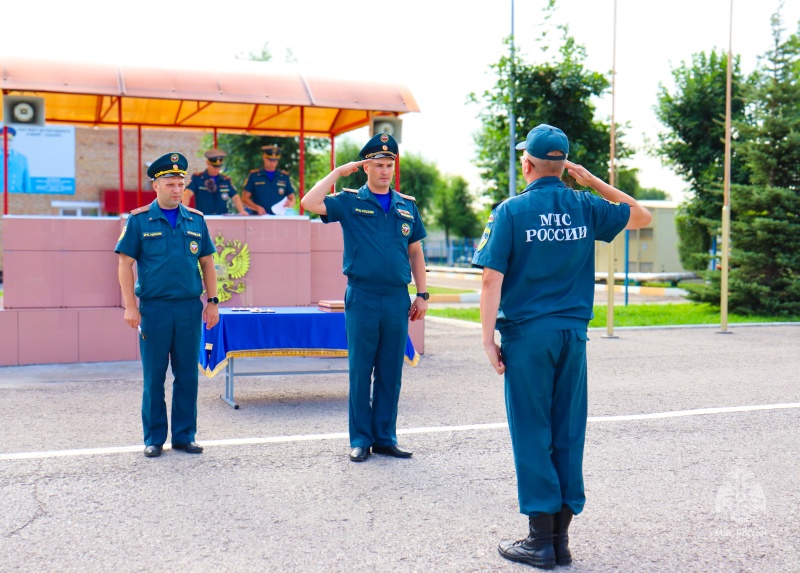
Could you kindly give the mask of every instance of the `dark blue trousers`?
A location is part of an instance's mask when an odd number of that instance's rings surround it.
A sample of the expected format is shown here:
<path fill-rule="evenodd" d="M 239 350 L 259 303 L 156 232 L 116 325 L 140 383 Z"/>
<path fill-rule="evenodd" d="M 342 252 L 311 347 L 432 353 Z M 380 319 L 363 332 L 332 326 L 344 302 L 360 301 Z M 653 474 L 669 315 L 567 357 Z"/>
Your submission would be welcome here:
<path fill-rule="evenodd" d="M 396 424 L 405 347 L 408 334 L 408 314 L 410 303 L 407 287 L 378 292 L 348 285 L 345 296 L 345 312 L 349 367 L 349 430 L 351 447 L 389 446 L 397 444 Z"/>
<path fill-rule="evenodd" d="M 574 514 L 581 513 L 585 503 L 585 498 L 582 466 L 587 416 L 587 381 L 586 348 L 587 334 L 585 330 L 572 329 L 513 334 L 507 337 L 504 331 L 501 349 L 507 369 L 505 373 L 505 398 L 517 476 L 520 512 L 534 517 L 540 513 L 558 513 L 563 505 L 568 505 Z"/>
<path fill-rule="evenodd" d="M 165 400 L 165 382 L 168 365 L 171 361 L 174 376 L 171 414 L 172 430 L 172 443 L 187 443 L 195 440 L 197 411 L 199 347 L 201 334 L 203 305 L 199 298 L 171 300 L 152 299 L 140 301 L 141 323 L 142 334 L 139 338 L 144 380 L 142 406 L 142 417 L 145 445 L 164 445 L 168 431 L 167 410 Z"/>

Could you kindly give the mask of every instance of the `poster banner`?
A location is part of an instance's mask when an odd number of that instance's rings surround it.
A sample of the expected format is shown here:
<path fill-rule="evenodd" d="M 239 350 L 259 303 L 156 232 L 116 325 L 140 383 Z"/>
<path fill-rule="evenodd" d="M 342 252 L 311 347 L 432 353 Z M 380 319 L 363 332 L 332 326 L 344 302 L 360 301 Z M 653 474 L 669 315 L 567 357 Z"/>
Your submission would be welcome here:
<path fill-rule="evenodd" d="M 34 126 L 8 125 L 8 184 L 10 193 L 75 194 L 75 126 Z M 0 193 L 4 191 L 5 181 L 4 162 L 0 161 Z M 0 160 L 3 157 L 3 144 L 2 131 L 0 128 Z"/>

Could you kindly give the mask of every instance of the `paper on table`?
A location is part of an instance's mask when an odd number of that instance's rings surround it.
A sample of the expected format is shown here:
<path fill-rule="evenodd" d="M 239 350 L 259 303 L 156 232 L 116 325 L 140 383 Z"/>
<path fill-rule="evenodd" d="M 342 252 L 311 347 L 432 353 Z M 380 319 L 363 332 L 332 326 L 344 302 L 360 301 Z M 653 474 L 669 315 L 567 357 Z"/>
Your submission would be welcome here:
<path fill-rule="evenodd" d="M 287 207 L 286 205 L 289 197 L 284 197 L 276 203 L 270 208 L 274 215 L 283 215 L 286 213 Z"/>

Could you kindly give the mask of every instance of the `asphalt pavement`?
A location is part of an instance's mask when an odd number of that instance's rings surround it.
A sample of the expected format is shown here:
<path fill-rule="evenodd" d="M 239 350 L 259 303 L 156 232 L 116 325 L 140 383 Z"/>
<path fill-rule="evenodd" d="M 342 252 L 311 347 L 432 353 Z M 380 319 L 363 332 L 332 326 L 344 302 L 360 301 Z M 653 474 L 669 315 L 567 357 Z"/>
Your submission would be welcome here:
<path fill-rule="evenodd" d="M 0 368 L 0 572 L 178 571 L 183 572 L 520 572 L 534 569 L 505 561 L 496 553 L 499 540 L 524 536 L 527 519 L 518 513 L 515 478 L 501 383 L 484 358 L 477 326 L 432 318 L 426 325 L 426 352 L 417 368 L 405 367 L 398 422 L 401 446 L 414 450 L 414 457 L 405 461 L 376 455 L 360 465 L 348 461 L 346 374 L 237 378 L 238 411 L 222 402 L 223 376 L 200 380 L 198 441 L 207 448 L 201 456 L 168 450 L 158 459 L 143 458 L 140 415 L 142 373 L 137 362 Z M 800 325 L 733 326 L 730 334 L 717 334 L 715 328 L 617 329 L 618 339 L 604 339 L 600 331 L 589 332 L 590 401 L 585 464 L 587 506 L 570 528 L 574 565 L 556 570 L 583 572 L 800 572 Z M 238 360 L 238 368 L 251 371 L 342 367 L 341 360 L 281 359 Z"/>

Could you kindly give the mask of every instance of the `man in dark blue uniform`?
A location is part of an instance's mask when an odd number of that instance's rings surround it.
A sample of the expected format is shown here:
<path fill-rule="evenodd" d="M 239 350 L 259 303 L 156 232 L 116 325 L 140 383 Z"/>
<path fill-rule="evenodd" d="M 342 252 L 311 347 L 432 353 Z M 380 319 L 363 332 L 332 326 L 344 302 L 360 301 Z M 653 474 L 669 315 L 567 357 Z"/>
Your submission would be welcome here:
<path fill-rule="evenodd" d="M 261 148 L 264 168 L 250 171 L 244 185 L 243 200 L 245 205 L 259 215 L 270 215 L 283 214 L 284 210 L 293 207 L 295 203 L 295 191 L 292 186 L 288 173 L 277 170 L 278 163 L 281 156 L 281 149 L 276 145 L 266 145 Z"/>
<path fill-rule="evenodd" d="M 7 132 L 8 146 L 8 153 L 7 157 L 9 193 L 29 193 L 33 192 L 32 184 L 28 164 L 28 160 L 26 156 L 13 149 L 13 141 L 16 134 L 15 128 L 8 126 L 4 128 Z M 3 146 L 3 139 L 2 130 L 0 130 L 0 193 L 2 193 L 5 183 L 4 170 L 5 166 L 2 158 Z"/>
<path fill-rule="evenodd" d="M 144 379 L 142 413 L 146 457 L 158 457 L 167 438 L 168 426 L 164 386 L 169 362 L 174 375 L 171 419 L 172 447 L 190 453 L 201 453 L 203 448 L 195 442 L 197 409 L 199 347 L 203 320 L 209 330 L 219 321 L 216 275 L 213 255 L 216 251 L 201 212 L 181 205 L 185 188 L 186 158 L 178 153 L 169 153 L 152 162 L 147 173 L 158 196 L 150 205 L 132 211 L 115 248 L 119 256 L 119 278 L 125 307 L 124 320 L 133 328 L 138 329 Z M 200 297 L 203 289 L 198 263 L 202 269 L 202 279 L 209 298 L 204 310 Z M 137 266 L 137 280 L 134 288 L 134 260 Z"/>
<path fill-rule="evenodd" d="M 345 300 L 345 310 L 350 379 L 349 408 L 350 459 L 355 462 L 365 461 L 371 452 L 402 458 L 410 457 L 413 453 L 397 447 L 396 424 L 405 345 L 408 331 L 408 320 L 422 320 L 427 310 L 426 271 L 421 242 L 426 232 L 413 198 L 396 192 L 391 186 L 398 146 L 390 135 L 383 133 L 372 138 L 360 152 L 361 161 L 352 162 L 335 169 L 312 188 L 300 203 L 304 209 L 320 214 L 323 222 L 341 222 L 344 241 L 343 272 L 348 278 Z M 339 178 L 353 173 L 363 166 L 368 182 L 357 191 L 347 189 L 332 195 L 326 195 Z M 418 291 L 413 303 L 409 302 L 408 288 L 412 274 Z"/>
<path fill-rule="evenodd" d="M 195 207 L 205 215 L 224 215 L 229 213 L 228 202 L 232 202 L 238 214 L 243 215 L 250 215 L 245 209 L 241 199 L 231 181 L 230 177 L 220 173 L 227 153 L 220 149 L 212 149 L 205 152 L 207 170 L 193 174 L 187 187 L 182 202 L 187 208 L 193 195 L 195 199 Z"/>
<path fill-rule="evenodd" d="M 569 141 L 560 129 L 543 124 L 534 128 L 517 148 L 523 150 L 522 169 L 527 185 L 523 193 L 500 203 L 490 216 L 472 263 L 484 269 L 480 308 L 483 344 L 490 363 L 499 375 L 505 372 L 505 399 L 517 475 L 520 512 L 529 516 L 529 534 L 524 540 L 501 542 L 498 549 L 504 558 L 546 569 L 571 563 L 567 531 L 573 515 L 582 511 L 585 501 L 582 467 L 587 412 L 587 373 L 586 358 L 587 326 L 593 315 L 594 281 L 594 240 L 609 242 L 623 229 L 637 229 L 648 225 L 652 216 L 631 197 L 589 173 L 586 169 L 567 160 Z M 579 184 L 594 189 L 600 196 L 567 188 L 560 179 L 565 167 Z M 500 331 L 501 348 L 494 341 L 495 327 Z"/>

